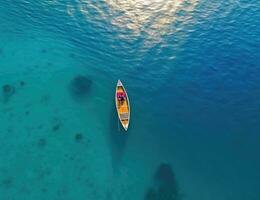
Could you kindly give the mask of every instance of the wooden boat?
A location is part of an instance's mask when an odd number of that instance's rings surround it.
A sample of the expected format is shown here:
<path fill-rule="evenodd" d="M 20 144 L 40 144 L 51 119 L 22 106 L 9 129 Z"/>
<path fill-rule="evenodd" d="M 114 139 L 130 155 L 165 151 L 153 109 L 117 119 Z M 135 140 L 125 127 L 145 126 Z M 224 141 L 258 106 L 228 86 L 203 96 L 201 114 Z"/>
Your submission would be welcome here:
<path fill-rule="evenodd" d="M 118 80 L 116 88 L 115 99 L 116 107 L 118 115 L 119 121 L 120 121 L 122 125 L 125 130 L 126 132 L 127 130 L 129 125 L 130 119 L 130 105 L 128 96 L 126 91 L 121 81 L 119 80 Z"/>

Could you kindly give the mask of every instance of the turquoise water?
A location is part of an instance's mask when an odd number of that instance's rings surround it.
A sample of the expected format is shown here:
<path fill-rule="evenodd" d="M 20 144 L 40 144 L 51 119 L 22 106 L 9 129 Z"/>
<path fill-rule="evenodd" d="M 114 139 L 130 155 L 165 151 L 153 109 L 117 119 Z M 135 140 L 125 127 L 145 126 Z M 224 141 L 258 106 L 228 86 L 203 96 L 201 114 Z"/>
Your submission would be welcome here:
<path fill-rule="evenodd" d="M 75 200 L 98 199 L 113 200 L 135 200 L 144 199 L 149 188 L 156 187 L 154 175 L 161 163 L 168 163 L 173 169 L 180 196 L 169 199 L 206 200 L 232 199 L 237 200 L 258 200 L 260 196 L 260 161 L 259 157 L 260 129 L 260 3 L 255 0 L 250 1 L 244 0 L 215 1 L 193 0 L 185 1 L 155 0 L 51 1 L 14 1 L 8 0 L 0 5 L 0 84 L 1 88 L 0 105 L 0 200 Z M 131 121 L 129 130 L 126 135 L 119 126 L 114 106 L 114 90 L 119 77 L 127 89 L 131 104 Z M 79 75 L 86 77 L 91 85 L 85 90 L 81 88 L 84 95 L 74 94 L 72 88 L 73 79 Z"/>

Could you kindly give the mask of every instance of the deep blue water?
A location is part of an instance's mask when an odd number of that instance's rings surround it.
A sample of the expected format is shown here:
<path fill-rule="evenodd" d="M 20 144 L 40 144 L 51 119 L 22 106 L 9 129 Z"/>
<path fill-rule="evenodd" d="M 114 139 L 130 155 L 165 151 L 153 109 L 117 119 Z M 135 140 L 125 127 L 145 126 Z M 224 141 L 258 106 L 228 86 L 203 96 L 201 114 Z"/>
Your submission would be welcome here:
<path fill-rule="evenodd" d="M 161 163 L 166 163 L 171 166 L 178 188 L 178 198 L 169 199 L 206 200 L 260 200 L 260 157 L 260 5 L 258 0 L 220 0 L 216 1 L 194 0 L 121 0 L 85 1 L 81 0 L 39 1 L 26 0 L 16 1 L 7 0 L 0 4 L 0 83 L 1 87 L 0 108 L 0 200 L 94 199 L 119 200 L 145 199 L 148 189 L 158 187 L 154 175 Z M 119 127 L 113 101 L 115 85 L 120 78 L 127 89 L 131 105 L 131 119 L 129 131 L 125 134 Z M 72 80 L 79 75 L 85 76 L 91 83 L 87 91 L 82 91 L 83 95 L 73 94 Z M 159 199 L 167 199 L 162 195 Z"/>

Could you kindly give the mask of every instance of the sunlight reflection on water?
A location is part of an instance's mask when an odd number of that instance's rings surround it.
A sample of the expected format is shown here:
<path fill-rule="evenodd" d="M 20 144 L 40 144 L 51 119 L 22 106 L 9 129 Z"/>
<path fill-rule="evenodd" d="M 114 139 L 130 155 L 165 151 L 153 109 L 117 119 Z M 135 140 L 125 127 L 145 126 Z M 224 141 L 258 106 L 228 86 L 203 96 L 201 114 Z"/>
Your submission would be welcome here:
<path fill-rule="evenodd" d="M 190 22 L 192 18 L 192 14 L 199 1 L 197 0 L 188 0 L 184 1 L 180 0 L 175 1 L 171 0 L 104 0 L 103 3 L 99 3 L 92 1 L 81 0 L 78 4 L 78 9 L 88 18 L 92 15 L 94 9 L 97 14 L 96 19 L 109 21 L 112 26 L 120 31 L 122 34 L 119 35 L 120 39 L 133 40 L 140 37 L 144 37 L 146 41 L 144 45 L 152 46 L 155 44 L 162 42 L 163 37 L 169 35 L 173 35 L 182 30 L 184 25 Z M 72 15 L 76 11 L 70 4 L 67 8 L 69 14 Z"/>

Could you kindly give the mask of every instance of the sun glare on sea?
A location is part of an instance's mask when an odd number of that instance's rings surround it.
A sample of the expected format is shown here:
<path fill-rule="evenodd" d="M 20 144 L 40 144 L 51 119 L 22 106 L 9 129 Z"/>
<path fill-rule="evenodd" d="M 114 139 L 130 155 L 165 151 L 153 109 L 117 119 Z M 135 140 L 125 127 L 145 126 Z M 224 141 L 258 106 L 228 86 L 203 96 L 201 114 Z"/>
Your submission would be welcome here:
<path fill-rule="evenodd" d="M 185 24 L 189 23 L 192 18 L 192 14 L 198 3 L 198 0 L 105 0 L 98 2 L 91 0 L 79 0 L 78 4 L 76 9 L 68 5 L 68 13 L 73 16 L 73 11 L 78 10 L 89 19 L 93 13 L 93 9 L 97 13 L 96 18 L 100 20 L 109 21 L 110 24 L 120 32 L 123 32 L 119 36 L 123 39 L 130 40 L 135 39 L 141 36 L 145 37 L 148 43 L 155 43 L 160 42 L 161 38 L 166 35 L 172 35 L 181 30 Z"/>

